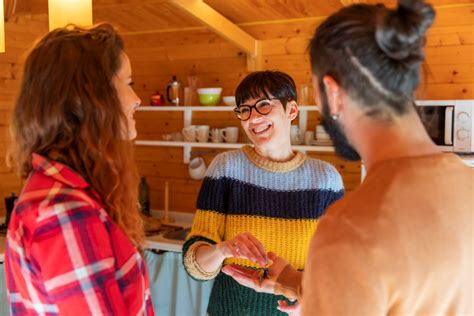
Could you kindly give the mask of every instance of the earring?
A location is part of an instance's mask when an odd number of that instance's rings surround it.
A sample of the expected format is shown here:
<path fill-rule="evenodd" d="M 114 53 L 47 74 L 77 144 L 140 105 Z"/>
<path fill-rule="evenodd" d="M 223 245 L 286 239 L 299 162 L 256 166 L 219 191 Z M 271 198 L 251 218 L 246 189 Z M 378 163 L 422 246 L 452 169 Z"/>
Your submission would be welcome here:
<path fill-rule="evenodd" d="M 335 121 L 337 121 L 339 116 L 339 114 L 337 113 L 333 113 L 335 114 L 331 114 L 331 118 Z"/>

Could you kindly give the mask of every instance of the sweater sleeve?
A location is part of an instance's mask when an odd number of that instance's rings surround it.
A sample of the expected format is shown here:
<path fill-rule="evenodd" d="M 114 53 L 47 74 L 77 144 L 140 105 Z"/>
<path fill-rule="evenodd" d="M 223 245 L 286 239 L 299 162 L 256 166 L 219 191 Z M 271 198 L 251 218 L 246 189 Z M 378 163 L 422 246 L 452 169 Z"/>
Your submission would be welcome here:
<path fill-rule="evenodd" d="M 220 270 L 208 273 L 201 269 L 195 259 L 196 249 L 205 244 L 212 245 L 221 242 L 224 237 L 228 195 L 227 191 L 228 183 L 225 174 L 226 157 L 225 153 L 216 157 L 210 165 L 203 180 L 198 197 L 196 214 L 195 215 L 192 228 L 183 247 L 183 263 L 188 274 L 197 280 L 208 280 L 214 278 Z"/>
<path fill-rule="evenodd" d="M 329 185 L 331 194 L 328 195 L 325 201 L 325 209 L 326 209 L 335 202 L 344 196 L 344 185 L 341 176 L 337 170 L 332 164 L 326 163 L 326 175 Z"/>

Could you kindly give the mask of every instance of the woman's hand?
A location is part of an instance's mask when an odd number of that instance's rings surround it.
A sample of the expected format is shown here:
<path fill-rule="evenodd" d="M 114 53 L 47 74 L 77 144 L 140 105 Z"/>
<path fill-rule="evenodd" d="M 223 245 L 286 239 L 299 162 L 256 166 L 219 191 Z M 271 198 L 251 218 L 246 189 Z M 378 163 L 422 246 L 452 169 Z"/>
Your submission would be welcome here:
<path fill-rule="evenodd" d="M 289 263 L 282 258 L 271 252 L 268 252 L 268 257 L 273 263 L 269 267 L 269 273 L 267 277 L 261 281 L 260 280 L 259 270 L 257 270 L 236 265 L 227 265 L 222 268 L 222 272 L 230 276 L 235 279 L 238 283 L 242 285 L 253 289 L 258 292 L 274 294 L 276 281 L 282 272 Z"/>
<path fill-rule="evenodd" d="M 259 240 L 249 233 L 245 232 L 246 233 L 241 233 L 234 237 L 233 239 L 224 241 L 218 244 L 217 245 L 217 250 L 221 253 L 224 258 L 228 258 L 232 257 L 236 258 L 247 259 L 260 265 L 263 266 L 267 265 L 268 259 L 263 246 Z"/>

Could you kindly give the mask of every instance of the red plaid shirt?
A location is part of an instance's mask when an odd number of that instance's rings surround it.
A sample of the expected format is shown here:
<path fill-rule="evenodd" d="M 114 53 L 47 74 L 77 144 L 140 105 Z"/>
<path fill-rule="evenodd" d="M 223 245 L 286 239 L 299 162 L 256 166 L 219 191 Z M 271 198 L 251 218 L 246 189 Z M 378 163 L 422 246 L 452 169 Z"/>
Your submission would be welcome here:
<path fill-rule="evenodd" d="M 144 261 L 123 231 L 115 224 L 104 210 L 98 196 L 84 179 L 65 165 L 54 161 L 50 161 L 39 155 L 33 154 L 32 161 L 34 169 L 28 179 L 13 213 L 8 229 L 5 258 L 6 281 L 11 315 L 153 315 L 147 272 Z"/>

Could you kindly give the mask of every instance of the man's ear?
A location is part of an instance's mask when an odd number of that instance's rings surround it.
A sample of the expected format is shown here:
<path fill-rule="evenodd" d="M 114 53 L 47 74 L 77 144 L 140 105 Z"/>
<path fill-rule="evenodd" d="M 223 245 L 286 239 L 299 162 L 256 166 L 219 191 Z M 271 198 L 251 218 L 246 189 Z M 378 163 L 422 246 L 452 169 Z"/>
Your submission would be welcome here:
<path fill-rule="evenodd" d="M 343 104 L 342 99 L 343 95 L 343 91 L 340 85 L 329 75 L 325 75 L 323 78 L 323 83 L 325 90 L 329 107 L 330 114 L 338 114 L 342 112 L 343 108 Z"/>
<path fill-rule="evenodd" d="M 299 110 L 296 102 L 292 100 L 293 101 L 288 101 L 286 105 L 286 111 L 289 119 L 292 121 L 297 117 Z"/>

